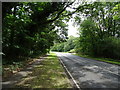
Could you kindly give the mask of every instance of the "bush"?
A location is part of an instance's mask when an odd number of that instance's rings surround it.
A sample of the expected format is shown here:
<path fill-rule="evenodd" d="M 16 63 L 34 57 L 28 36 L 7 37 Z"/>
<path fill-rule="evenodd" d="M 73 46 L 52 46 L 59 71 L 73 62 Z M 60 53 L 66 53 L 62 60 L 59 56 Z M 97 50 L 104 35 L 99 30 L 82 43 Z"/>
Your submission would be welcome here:
<path fill-rule="evenodd" d="M 75 53 L 75 49 L 71 49 L 73 50 L 67 51 L 70 53 Z"/>
<path fill-rule="evenodd" d="M 107 57 L 108 58 L 120 59 L 120 39 L 115 37 L 107 37 L 103 39 L 103 40 L 98 42 L 98 44 L 96 44 L 96 49 L 95 54 L 96 52 L 95 56 Z"/>

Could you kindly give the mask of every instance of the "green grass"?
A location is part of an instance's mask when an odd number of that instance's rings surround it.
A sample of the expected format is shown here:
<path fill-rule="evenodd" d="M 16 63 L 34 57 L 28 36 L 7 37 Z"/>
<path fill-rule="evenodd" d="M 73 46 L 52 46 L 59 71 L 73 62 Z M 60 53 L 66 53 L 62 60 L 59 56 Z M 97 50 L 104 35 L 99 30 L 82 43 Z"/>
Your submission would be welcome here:
<path fill-rule="evenodd" d="M 96 57 L 94 57 L 87 55 L 80 54 L 76 53 L 77 54 L 73 54 L 75 55 L 86 58 L 88 58 L 96 60 L 105 62 L 113 64 L 120 65 L 120 59 L 119 61 L 114 59 L 108 58 Z"/>
<path fill-rule="evenodd" d="M 41 63 L 40 64 L 35 66 L 33 70 L 32 74 L 27 77 L 25 77 L 22 81 L 22 82 L 17 84 L 17 87 L 21 87 L 36 88 L 72 88 L 72 87 L 69 80 L 64 71 L 64 70 L 57 57 L 55 54 L 56 53 L 50 53 L 46 58 L 45 60 L 41 61 Z"/>

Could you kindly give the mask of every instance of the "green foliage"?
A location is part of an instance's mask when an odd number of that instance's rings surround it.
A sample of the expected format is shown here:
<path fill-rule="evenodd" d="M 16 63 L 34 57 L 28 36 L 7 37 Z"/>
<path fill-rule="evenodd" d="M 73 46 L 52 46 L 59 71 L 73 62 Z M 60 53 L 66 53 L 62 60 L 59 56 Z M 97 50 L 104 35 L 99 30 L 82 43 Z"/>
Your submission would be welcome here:
<path fill-rule="evenodd" d="M 119 20 L 119 2 L 94 2 L 92 3 L 86 3 L 82 5 L 79 5 L 77 9 L 76 10 L 76 15 L 74 18 L 74 25 L 76 25 L 80 26 L 79 29 L 79 33 L 80 37 L 75 40 L 68 39 L 67 42 L 61 43 L 56 44 L 52 49 L 52 50 L 59 51 L 70 51 L 71 49 L 75 49 L 75 52 L 84 54 L 97 57 L 105 57 L 109 58 L 120 59 L 120 46 L 119 48 L 120 42 L 120 32 L 119 27 L 120 29 Z M 84 17 L 84 20 L 82 20 L 80 14 Z"/>
<path fill-rule="evenodd" d="M 50 48 L 54 43 L 53 42 L 54 40 L 58 40 L 59 41 L 64 39 L 67 35 L 67 25 L 59 18 L 63 18 L 65 17 L 62 17 L 62 13 L 66 10 L 65 9 L 66 4 L 70 4 L 68 3 L 50 2 L 36 2 L 38 3 L 22 2 L 14 3 L 10 2 L 8 3 L 4 2 L 2 5 L 3 9 L 3 32 L 3 54 L 4 52 L 3 58 L 5 62 L 10 62 L 22 60 L 19 58 L 24 58 L 33 57 L 39 54 L 47 54 L 45 53 L 49 52 Z M 62 37 L 61 36 L 61 35 L 65 37 L 64 38 Z M 56 31 L 56 27 L 58 28 Z M 61 17 L 60 16 L 61 14 Z"/>
<path fill-rule="evenodd" d="M 120 20 L 120 3 L 116 5 L 112 10 L 114 13 L 115 11 L 115 15 L 113 17 L 114 20 Z"/>
<path fill-rule="evenodd" d="M 51 50 L 53 51 L 64 52 L 64 43 L 58 43 L 54 45 Z"/>
<path fill-rule="evenodd" d="M 94 46 L 96 42 L 97 38 L 97 33 L 96 33 L 98 29 L 96 27 L 94 22 L 90 19 L 86 20 L 81 23 L 80 33 L 81 31 L 80 36 L 79 40 L 78 38 L 77 44 L 78 44 L 80 45 L 75 48 L 78 49 L 83 53 L 88 54 L 89 54 L 93 55 L 94 53 Z M 79 48 L 80 47 L 82 48 Z M 78 53 L 78 50 L 77 51 Z"/>
<path fill-rule="evenodd" d="M 120 51 L 119 53 L 120 49 L 120 45 L 119 47 L 120 43 L 120 39 L 119 38 L 111 37 L 107 37 L 102 40 L 104 41 L 99 42 L 97 46 L 96 54 L 100 56 L 107 57 L 107 58 L 110 57 L 108 58 L 120 59 Z"/>
<path fill-rule="evenodd" d="M 119 27 L 120 29 L 119 20 L 119 9 L 120 3 L 118 2 L 100 2 L 86 3 L 79 5 L 77 9 L 74 11 L 66 11 L 67 7 L 73 3 L 69 2 L 36 2 L 38 3 L 34 2 L 33 3 L 29 2 L 3 2 L 2 5 L 3 11 L 2 16 L 3 30 L 2 35 L 3 33 L 3 57 L 4 61 L 8 62 L 19 61 L 21 57 L 22 58 L 34 57 L 34 56 L 47 53 L 50 49 L 52 45 L 52 51 L 69 51 L 75 48 L 75 51 L 79 53 L 80 52 L 91 55 L 96 56 L 116 58 L 118 59 L 120 58 L 120 54 L 119 52 L 120 48 L 118 47 L 120 43 L 120 32 Z M 67 24 L 65 24 L 69 21 L 71 14 L 72 16 L 75 12 L 76 14 L 74 17 L 75 20 L 74 25 L 79 25 L 80 27 L 79 31 L 80 37 L 78 38 L 70 37 L 66 42 L 67 36 Z M 85 20 L 81 19 L 80 13 L 85 19 Z"/>
<path fill-rule="evenodd" d="M 75 43 L 76 37 L 70 36 L 66 42 L 58 43 L 57 43 L 50 49 L 53 51 L 64 52 L 71 51 L 69 50 L 74 49 L 75 45 Z"/>
<path fill-rule="evenodd" d="M 120 59 L 120 49 L 119 44 L 120 46 L 120 41 L 119 34 L 120 36 L 119 29 L 119 24 L 118 19 L 114 19 L 114 15 L 116 15 L 116 9 L 118 14 L 118 3 L 112 3 L 108 2 L 104 3 L 100 2 L 95 3 L 97 2 L 91 4 L 87 4 L 83 5 L 84 10 L 83 8 L 82 12 L 83 14 L 87 14 L 85 15 L 87 16 L 85 20 L 81 22 L 80 26 L 79 31 L 80 36 L 76 43 L 76 47 L 75 49 L 77 53 L 80 53 L 92 56 L 101 57 L 112 58 L 116 59 Z M 86 8 L 87 10 L 89 12 L 86 12 Z M 93 12 L 94 10 L 94 14 Z M 105 9 L 106 8 L 108 9 Z"/>
<path fill-rule="evenodd" d="M 75 49 L 70 49 L 72 50 L 68 51 L 70 53 L 75 53 Z"/>

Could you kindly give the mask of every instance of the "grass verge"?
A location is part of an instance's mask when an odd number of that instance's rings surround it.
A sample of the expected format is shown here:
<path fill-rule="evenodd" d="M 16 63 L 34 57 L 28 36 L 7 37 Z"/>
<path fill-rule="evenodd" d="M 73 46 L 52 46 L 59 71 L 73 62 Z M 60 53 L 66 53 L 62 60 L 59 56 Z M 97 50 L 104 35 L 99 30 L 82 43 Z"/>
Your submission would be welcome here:
<path fill-rule="evenodd" d="M 72 54 L 74 55 L 81 56 L 79 57 L 89 58 L 95 60 L 101 61 L 113 64 L 120 65 L 120 59 L 119 61 L 114 59 L 108 58 L 96 57 L 94 57 L 87 55 L 80 54 L 76 53 L 77 54 Z"/>
<path fill-rule="evenodd" d="M 41 61 L 41 63 L 37 65 L 35 65 L 31 75 L 30 75 L 26 77 L 22 80 L 22 83 L 19 83 L 15 86 L 19 87 L 23 87 L 34 88 L 72 88 L 72 87 L 68 78 L 65 73 L 63 68 L 58 59 L 55 53 L 51 53 L 46 57 L 45 58 L 45 59 Z"/>

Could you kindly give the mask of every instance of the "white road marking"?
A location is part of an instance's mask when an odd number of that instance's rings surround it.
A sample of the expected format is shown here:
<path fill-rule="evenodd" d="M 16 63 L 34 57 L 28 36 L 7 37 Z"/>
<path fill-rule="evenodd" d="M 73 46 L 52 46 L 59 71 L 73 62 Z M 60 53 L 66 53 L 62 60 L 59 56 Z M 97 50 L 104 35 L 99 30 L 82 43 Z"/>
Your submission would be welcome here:
<path fill-rule="evenodd" d="M 79 87 L 79 90 L 81 90 L 80 86 L 78 85 L 76 81 L 71 74 L 64 64 L 60 58 L 59 59 L 63 66 L 66 70 L 69 75 L 75 84 L 78 89 Z"/>

